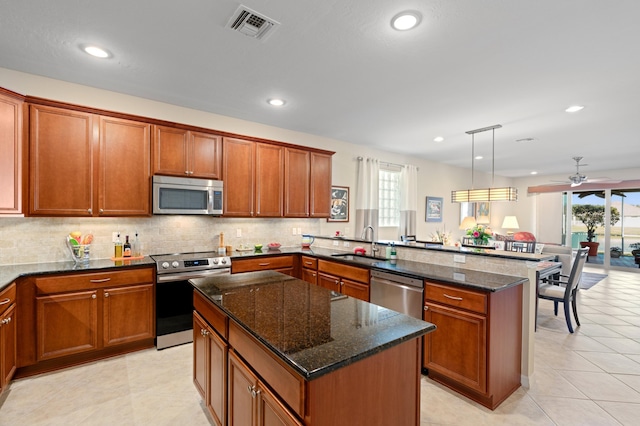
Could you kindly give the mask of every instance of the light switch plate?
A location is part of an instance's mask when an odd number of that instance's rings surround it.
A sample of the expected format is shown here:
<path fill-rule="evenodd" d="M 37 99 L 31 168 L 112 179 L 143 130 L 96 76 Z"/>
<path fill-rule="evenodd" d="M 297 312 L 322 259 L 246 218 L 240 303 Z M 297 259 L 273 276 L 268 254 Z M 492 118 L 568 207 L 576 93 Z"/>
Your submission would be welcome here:
<path fill-rule="evenodd" d="M 454 262 L 461 263 L 465 263 L 465 256 L 463 255 L 454 255 Z"/>
<path fill-rule="evenodd" d="M 350 247 L 350 243 L 348 241 L 344 241 L 343 245 L 345 246 L 343 247 Z"/>
<path fill-rule="evenodd" d="M 297 232 L 295 227 L 293 228 L 292 229 L 292 235 L 297 235 Z"/>
<path fill-rule="evenodd" d="M 242 231 L 239 227 L 236 231 L 236 237 L 240 238 L 241 236 L 242 238 Z"/>
<path fill-rule="evenodd" d="M 335 246 L 339 246 L 339 242 L 337 241 L 333 241 L 333 245 Z"/>

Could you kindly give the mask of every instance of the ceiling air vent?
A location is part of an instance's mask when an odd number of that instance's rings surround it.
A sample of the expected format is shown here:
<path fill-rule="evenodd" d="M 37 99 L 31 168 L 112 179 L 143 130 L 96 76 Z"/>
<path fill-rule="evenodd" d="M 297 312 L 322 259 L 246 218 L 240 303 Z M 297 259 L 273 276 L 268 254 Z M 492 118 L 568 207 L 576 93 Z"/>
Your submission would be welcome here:
<path fill-rule="evenodd" d="M 252 10 L 241 4 L 232 16 L 227 25 L 227 27 L 239 32 L 250 37 L 262 40 L 266 39 L 280 24 L 276 21 Z"/>

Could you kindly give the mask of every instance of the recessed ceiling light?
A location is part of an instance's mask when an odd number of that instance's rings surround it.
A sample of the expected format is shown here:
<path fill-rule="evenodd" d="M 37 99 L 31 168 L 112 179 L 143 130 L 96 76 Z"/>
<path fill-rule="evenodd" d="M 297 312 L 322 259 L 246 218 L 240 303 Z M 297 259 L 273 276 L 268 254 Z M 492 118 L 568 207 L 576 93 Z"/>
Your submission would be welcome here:
<path fill-rule="evenodd" d="M 279 106 L 277 107 L 283 106 L 285 105 L 285 101 L 281 99 L 276 98 L 272 98 L 267 100 L 268 104 L 269 104 L 272 106 Z"/>
<path fill-rule="evenodd" d="M 539 173 L 536 171 L 531 171 L 530 174 L 532 175 L 536 175 Z"/>
<path fill-rule="evenodd" d="M 571 113 L 579 111 L 583 109 L 584 107 L 585 106 L 576 105 L 572 106 L 571 106 L 564 111 Z"/>
<path fill-rule="evenodd" d="M 439 136 L 435 138 L 434 137 L 434 141 L 438 143 L 444 141 L 444 138 L 440 136 Z"/>
<path fill-rule="evenodd" d="M 404 11 L 392 17 L 391 23 L 392 27 L 397 30 L 402 31 L 408 30 L 413 28 L 417 26 L 420 22 L 421 18 L 421 14 L 416 11 Z"/>
<path fill-rule="evenodd" d="M 106 50 L 102 48 L 92 45 L 85 45 L 87 46 L 82 46 L 82 50 L 86 53 L 90 55 L 98 58 L 102 58 L 102 59 L 111 57 L 111 54 Z"/>
<path fill-rule="evenodd" d="M 483 159 L 483 156 L 477 156 L 476 155 L 475 160 L 479 160 Z"/>

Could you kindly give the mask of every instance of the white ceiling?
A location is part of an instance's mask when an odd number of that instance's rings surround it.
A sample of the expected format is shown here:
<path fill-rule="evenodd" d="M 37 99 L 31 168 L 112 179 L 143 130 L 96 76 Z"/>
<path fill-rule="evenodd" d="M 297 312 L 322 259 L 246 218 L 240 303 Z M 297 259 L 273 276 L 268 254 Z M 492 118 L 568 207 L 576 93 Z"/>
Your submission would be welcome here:
<path fill-rule="evenodd" d="M 533 169 L 544 174 L 575 173 L 573 156 L 584 156 L 585 173 L 639 166 L 640 57 L 638 53 L 640 4 L 637 0 L 399 0 L 246 0 L 241 3 L 281 24 L 265 41 L 255 40 L 224 27 L 240 3 L 228 0 L 32 0 L 26 1 L 0 0 L 0 67 L 7 68 L 336 139 L 467 168 L 471 166 L 471 137 L 464 132 L 496 124 L 504 126 L 495 132 L 495 174 L 512 177 L 527 176 Z M 393 15 L 407 8 L 420 11 L 423 22 L 413 31 L 399 32 L 389 27 Z M 476 151 L 486 158 L 475 162 L 476 170 L 491 170 L 491 131 L 476 135 Z M 99 44 L 112 52 L 114 57 L 103 61 L 88 56 L 77 46 L 87 43 Z M 285 97 L 287 106 L 277 109 L 266 105 L 267 97 Z M 586 109 L 570 115 L 563 110 L 577 103 Z M 445 137 L 444 143 L 433 142 L 435 136 Z M 525 138 L 535 138 L 533 142 L 515 142 Z"/>

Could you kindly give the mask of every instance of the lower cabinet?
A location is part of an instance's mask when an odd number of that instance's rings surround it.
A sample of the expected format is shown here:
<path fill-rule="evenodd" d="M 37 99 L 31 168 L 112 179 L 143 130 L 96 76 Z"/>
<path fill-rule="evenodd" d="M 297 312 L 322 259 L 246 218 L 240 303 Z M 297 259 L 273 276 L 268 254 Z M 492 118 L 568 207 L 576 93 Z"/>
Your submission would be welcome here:
<path fill-rule="evenodd" d="M 290 413 L 257 377 L 240 359 L 232 350 L 229 354 L 228 368 L 229 376 L 228 382 L 229 388 L 229 425 L 292 426 L 302 426 L 301 422 Z"/>
<path fill-rule="evenodd" d="M 516 286 L 497 292 L 485 292 L 427 281 L 425 285 L 424 320 L 436 324 L 438 329 L 424 337 L 423 366 L 431 378 L 492 409 L 496 407 L 520 386 L 521 370 L 521 362 L 522 286 Z"/>
<path fill-rule="evenodd" d="M 353 297 L 369 302 L 369 280 L 370 272 L 368 269 L 320 259 L 317 260 L 318 270 L 317 284 L 325 288 Z"/>
<path fill-rule="evenodd" d="M 302 255 L 301 258 L 301 279 L 312 284 L 318 284 L 317 259 L 313 257 Z"/>
<path fill-rule="evenodd" d="M 154 272 L 152 268 L 76 274 L 41 277 L 20 284 L 22 295 L 31 295 L 31 301 L 20 302 L 23 311 L 32 315 L 30 320 L 25 314 L 25 325 L 20 328 L 19 348 L 22 353 L 19 367 L 25 367 L 25 375 L 36 373 L 88 361 L 99 358 L 146 347 L 152 347 L 155 333 Z"/>
<path fill-rule="evenodd" d="M 194 352 L 194 383 L 215 423 L 219 425 L 226 425 L 227 387 L 226 369 L 228 354 L 228 345 L 200 315 L 194 312 L 193 330 L 194 334 L 193 344 Z"/>
<path fill-rule="evenodd" d="M 16 369 L 16 305 L 15 301 L 16 293 L 16 285 L 14 283 L 4 290 L 0 292 L 0 395 L 9 383 Z"/>

